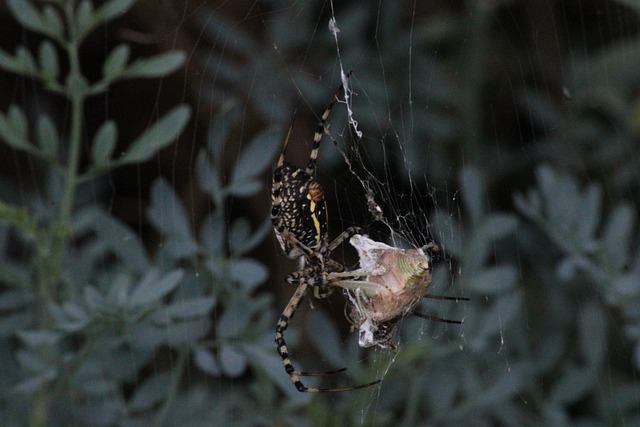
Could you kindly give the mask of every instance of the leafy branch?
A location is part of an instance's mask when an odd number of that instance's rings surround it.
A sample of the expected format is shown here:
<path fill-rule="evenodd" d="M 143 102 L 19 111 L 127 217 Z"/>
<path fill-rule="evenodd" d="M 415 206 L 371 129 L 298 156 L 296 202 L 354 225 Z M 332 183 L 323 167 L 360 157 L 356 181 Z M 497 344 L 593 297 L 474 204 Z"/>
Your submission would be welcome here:
<path fill-rule="evenodd" d="M 182 132 L 190 117 L 190 110 L 186 105 L 174 108 L 135 140 L 121 157 L 113 158 L 118 136 L 117 125 L 109 120 L 102 124 L 94 136 L 91 147 L 91 164 L 83 175 L 80 170 L 80 158 L 84 125 L 84 104 L 88 98 L 104 92 L 114 83 L 127 79 L 160 77 L 175 71 L 183 64 L 185 57 L 182 52 L 169 52 L 149 58 L 129 61 L 130 49 L 125 45 L 117 46 L 105 59 L 102 78 L 93 84 L 83 75 L 80 66 L 79 49 L 86 37 L 98 27 L 126 12 L 133 4 L 135 0 L 108 0 L 95 9 L 91 1 L 62 0 L 37 8 L 31 0 L 8 0 L 7 5 L 10 13 L 24 28 L 47 37 L 40 44 L 35 54 L 20 45 L 13 54 L 0 50 L 0 69 L 37 80 L 45 90 L 65 97 L 70 105 L 68 139 L 64 145 L 59 131 L 48 116 L 38 116 L 33 133 L 26 114 L 20 106 L 12 105 L 6 113 L 0 113 L 0 139 L 15 150 L 22 151 L 42 161 L 63 182 L 60 200 L 55 200 L 58 210 L 51 220 L 41 220 L 37 214 L 24 208 L 3 202 L 0 207 L 0 221 L 13 225 L 25 236 L 39 236 L 32 242 L 36 246 L 31 261 L 31 272 L 37 303 L 36 320 L 39 331 L 46 331 L 51 325 L 51 304 L 72 292 L 62 275 L 63 254 L 70 239 L 73 228 L 71 220 L 78 186 L 82 181 L 93 179 L 115 167 L 147 160 L 170 143 Z M 52 375 L 50 370 L 29 384 L 35 391 L 30 420 L 32 426 L 46 425 L 52 399 L 45 385 Z M 68 67 L 67 75 L 62 75 L 60 51 L 64 53 Z M 44 360 L 50 359 L 54 353 L 40 349 L 37 358 Z"/>

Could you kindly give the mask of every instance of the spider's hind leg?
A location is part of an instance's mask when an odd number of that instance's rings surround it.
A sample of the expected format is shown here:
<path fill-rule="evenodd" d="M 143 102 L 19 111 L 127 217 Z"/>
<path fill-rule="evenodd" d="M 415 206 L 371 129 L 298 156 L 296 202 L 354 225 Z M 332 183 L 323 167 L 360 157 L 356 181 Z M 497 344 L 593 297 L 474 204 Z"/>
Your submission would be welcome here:
<path fill-rule="evenodd" d="M 285 370 L 298 391 L 303 392 L 336 392 L 353 390 L 368 387 L 378 383 L 382 380 L 377 380 L 372 382 L 355 386 L 342 387 L 338 388 L 318 388 L 305 386 L 301 379 L 302 376 L 321 376 L 344 372 L 346 368 L 339 369 L 334 371 L 318 372 L 308 371 L 310 372 L 298 371 L 294 368 L 289 355 L 288 348 L 285 341 L 284 334 L 290 322 L 300 305 L 306 294 L 308 285 L 301 283 L 298 287 L 282 314 L 276 327 L 275 338 L 275 344 L 278 352 L 282 359 Z"/>

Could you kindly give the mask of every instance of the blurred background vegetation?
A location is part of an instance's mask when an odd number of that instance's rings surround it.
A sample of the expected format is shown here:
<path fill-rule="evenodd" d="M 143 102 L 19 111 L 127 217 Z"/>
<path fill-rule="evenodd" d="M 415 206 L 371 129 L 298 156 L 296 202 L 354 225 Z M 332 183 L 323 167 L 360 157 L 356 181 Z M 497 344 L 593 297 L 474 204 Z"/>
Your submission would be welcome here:
<path fill-rule="evenodd" d="M 4 426 L 291 425 L 506 425 L 640 425 L 640 253 L 637 246 L 640 193 L 640 3 L 634 0 L 377 2 L 158 0 L 4 0 L 0 6 L 0 261 L 0 415 Z M 301 166 L 307 161 L 314 124 L 340 81 L 340 71 L 352 70 L 353 112 L 364 139 L 355 144 L 346 127 L 346 108 L 339 104 L 330 120 L 332 133 L 376 192 L 376 198 L 399 237 L 417 246 L 434 237 L 448 258 L 436 268 L 432 293 L 469 296 L 468 303 L 425 302 L 422 312 L 465 321 L 460 327 L 405 318 L 398 354 L 359 349 L 344 317 L 342 296 L 303 305 L 287 336 L 295 363 L 306 371 L 348 367 L 347 375 L 314 380 L 326 386 L 384 379 L 379 387 L 339 394 L 302 395 L 293 388 L 272 343 L 275 323 L 293 290 L 282 281 L 296 266 L 282 254 L 268 223 L 270 171 L 296 102 L 301 99 L 288 158 Z M 389 230 L 368 215 L 365 193 L 327 137 L 319 158 L 318 179 L 326 186 L 333 236 L 352 224 L 362 227 L 380 239 L 390 239 Z M 354 265 L 354 254 L 347 248 L 335 254 Z M 333 16 L 340 31 L 334 36 L 327 27 Z"/>

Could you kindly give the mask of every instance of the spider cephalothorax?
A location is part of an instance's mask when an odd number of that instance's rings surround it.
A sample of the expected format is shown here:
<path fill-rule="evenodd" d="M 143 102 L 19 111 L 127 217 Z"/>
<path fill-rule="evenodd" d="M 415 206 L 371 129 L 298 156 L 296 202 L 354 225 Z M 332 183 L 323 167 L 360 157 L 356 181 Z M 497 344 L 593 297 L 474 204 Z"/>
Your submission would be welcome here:
<path fill-rule="evenodd" d="M 324 392 L 343 391 L 366 387 L 378 383 L 377 381 L 357 386 L 325 389 L 306 387 L 300 380 L 301 376 L 321 375 L 327 372 L 302 372 L 295 370 L 289 356 L 284 333 L 307 292 L 309 286 L 313 287 L 315 297 L 325 297 L 331 292 L 330 281 L 330 274 L 344 272 L 342 277 L 348 277 L 348 273 L 341 264 L 328 258 L 332 251 L 347 239 L 360 231 L 354 227 L 348 229 L 329 244 L 327 209 L 322 186 L 313 177 L 321 140 L 326 128 L 326 121 L 342 90 L 342 85 L 322 115 L 315 132 L 310 157 L 304 170 L 285 161 L 285 153 L 291 134 L 291 126 L 285 139 L 282 151 L 273 174 L 271 198 L 272 202 L 271 217 L 277 239 L 288 257 L 301 260 L 301 268 L 286 277 L 286 282 L 299 286 L 285 308 L 276 326 L 275 341 L 277 350 L 282 358 L 285 370 L 298 390 L 302 392 Z"/>

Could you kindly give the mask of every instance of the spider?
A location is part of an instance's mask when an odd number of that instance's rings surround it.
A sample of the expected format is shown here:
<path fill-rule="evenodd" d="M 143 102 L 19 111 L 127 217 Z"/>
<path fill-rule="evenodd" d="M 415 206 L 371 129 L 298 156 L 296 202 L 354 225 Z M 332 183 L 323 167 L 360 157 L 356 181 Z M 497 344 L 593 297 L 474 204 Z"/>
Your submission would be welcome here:
<path fill-rule="evenodd" d="M 271 217 L 276 236 L 286 255 L 290 258 L 300 260 L 300 269 L 288 275 L 285 280 L 288 284 L 298 285 L 296 290 L 281 315 L 276 327 L 275 336 L 276 348 L 283 361 L 284 368 L 299 392 L 338 392 L 364 388 L 377 384 L 380 380 L 354 386 L 337 388 L 318 388 L 305 386 L 301 380 L 301 376 L 317 376 L 345 371 L 345 369 L 323 372 L 304 372 L 296 370 L 292 364 L 284 337 L 284 333 L 310 287 L 314 288 L 314 297 L 325 298 L 333 291 L 330 285 L 330 274 L 338 272 L 345 272 L 345 267 L 329 258 L 331 252 L 346 240 L 361 231 L 355 227 L 350 227 L 329 244 L 327 209 L 322 186 L 313 178 L 321 140 L 327 126 L 326 122 L 344 87 L 340 86 L 322 115 L 315 131 L 311 153 L 305 170 L 285 161 L 285 154 L 295 118 L 295 112 L 284 141 L 282 150 L 273 174 L 271 193 L 272 208 Z"/>

